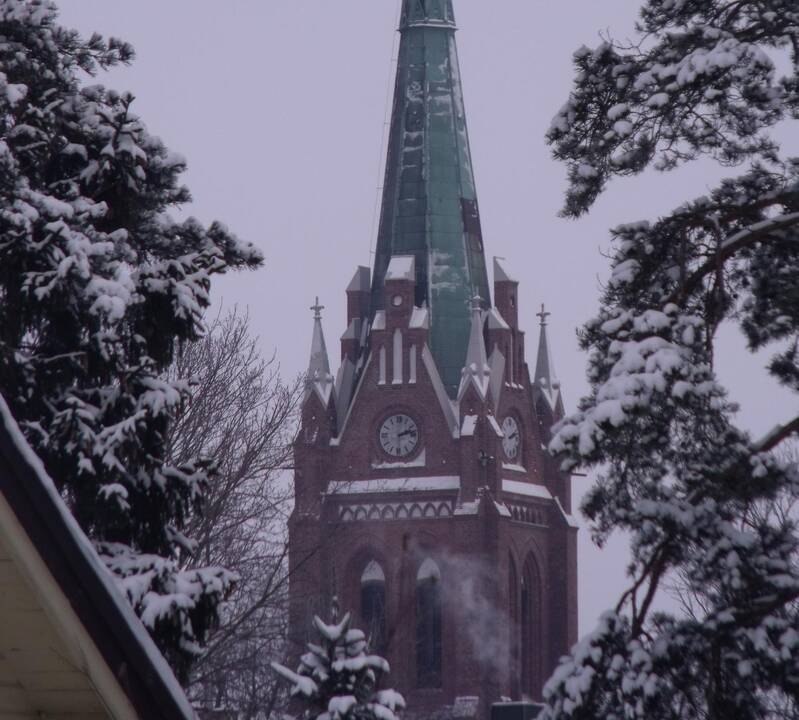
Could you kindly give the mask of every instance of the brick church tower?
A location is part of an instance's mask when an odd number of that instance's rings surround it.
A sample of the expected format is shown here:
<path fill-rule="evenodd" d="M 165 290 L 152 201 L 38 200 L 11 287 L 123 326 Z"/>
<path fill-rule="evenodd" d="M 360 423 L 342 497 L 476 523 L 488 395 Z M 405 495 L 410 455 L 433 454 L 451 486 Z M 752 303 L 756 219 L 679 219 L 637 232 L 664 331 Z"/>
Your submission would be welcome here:
<path fill-rule="evenodd" d="M 401 40 L 374 271 L 360 266 L 347 288 L 347 315 L 338 374 L 332 374 L 321 323 L 321 306 L 316 302 L 308 380 L 295 452 L 295 508 L 290 521 L 290 631 L 293 653 L 302 651 L 314 612 L 325 616 L 333 596 L 372 637 L 372 648 L 392 664 L 391 685 L 406 695 L 409 716 L 424 717 L 453 707 L 455 715 L 485 714 L 489 704 L 503 697 L 539 699 L 545 679 L 576 638 L 576 528 L 571 518 L 570 480 L 544 452 L 550 427 L 563 412 L 559 386 L 554 377 L 546 336 L 546 313 L 542 310 L 535 374 L 529 374 L 518 305 L 518 283 L 499 260 L 494 261 L 492 303 L 469 146 L 455 40 L 452 0 L 404 0 L 400 26 Z"/>

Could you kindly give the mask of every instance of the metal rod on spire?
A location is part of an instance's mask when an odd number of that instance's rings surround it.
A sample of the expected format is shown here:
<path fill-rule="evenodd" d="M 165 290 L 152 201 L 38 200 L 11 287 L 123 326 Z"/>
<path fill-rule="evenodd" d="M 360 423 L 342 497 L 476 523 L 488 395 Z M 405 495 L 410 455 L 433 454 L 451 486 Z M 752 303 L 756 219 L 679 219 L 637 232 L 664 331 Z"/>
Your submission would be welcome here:
<path fill-rule="evenodd" d="M 315 304 L 309 308 L 314 312 L 314 320 L 320 320 L 322 316 L 321 311 L 325 309 L 325 306 L 320 305 L 319 297 L 317 296 L 315 300 Z"/>

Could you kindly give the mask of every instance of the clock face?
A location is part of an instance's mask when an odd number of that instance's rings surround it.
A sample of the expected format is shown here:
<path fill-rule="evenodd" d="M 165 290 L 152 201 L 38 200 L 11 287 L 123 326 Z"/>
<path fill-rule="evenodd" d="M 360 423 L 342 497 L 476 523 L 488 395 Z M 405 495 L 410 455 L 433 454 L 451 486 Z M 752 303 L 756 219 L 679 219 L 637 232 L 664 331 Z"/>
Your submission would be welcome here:
<path fill-rule="evenodd" d="M 387 418 L 380 427 L 378 433 L 379 444 L 386 454 L 395 457 L 407 457 L 415 451 L 419 442 L 419 432 L 416 422 L 406 414 L 396 414 Z"/>
<path fill-rule="evenodd" d="M 504 435 L 502 443 L 504 452 L 507 458 L 512 461 L 516 461 L 519 459 L 521 446 L 521 437 L 518 424 L 514 417 L 508 416 L 503 421 L 502 428 Z"/>

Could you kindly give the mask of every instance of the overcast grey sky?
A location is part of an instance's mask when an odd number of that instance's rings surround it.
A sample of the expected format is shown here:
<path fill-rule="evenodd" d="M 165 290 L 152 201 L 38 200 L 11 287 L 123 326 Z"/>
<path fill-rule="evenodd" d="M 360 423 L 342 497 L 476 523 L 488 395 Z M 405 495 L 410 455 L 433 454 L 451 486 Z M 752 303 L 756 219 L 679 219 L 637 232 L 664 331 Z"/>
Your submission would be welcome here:
<path fill-rule="evenodd" d="M 307 363 L 311 329 L 310 305 L 317 294 L 326 306 L 325 327 L 332 362 L 338 362 L 337 339 L 345 328 L 345 288 L 357 264 L 371 265 L 370 249 L 376 234 L 375 209 L 387 95 L 393 86 L 392 51 L 400 0 L 136 0 L 58 0 L 64 25 L 127 39 L 139 55 L 132 67 L 113 71 L 98 81 L 137 95 L 136 108 L 152 132 L 189 159 L 187 182 L 195 196 L 190 212 L 205 222 L 218 218 L 263 249 L 267 260 L 264 270 L 217 280 L 213 292 L 216 303 L 247 305 L 266 354 L 276 349 L 285 374 L 299 373 Z M 607 277 L 607 228 L 619 223 L 655 217 L 712 186 L 724 171 L 707 164 L 693 165 L 669 176 L 653 174 L 616 183 L 585 220 L 568 221 L 557 218 L 565 182 L 565 170 L 550 159 L 543 137 L 551 119 L 567 97 L 572 78 L 571 53 L 582 44 L 596 45 L 600 29 L 622 38 L 631 33 L 639 0 L 454 0 L 469 129 L 487 254 L 504 256 L 520 281 L 521 322 L 528 332 L 528 358 L 533 358 L 537 335 L 535 312 L 544 301 L 553 313 L 549 338 L 569 409 L 586 389 L 584 356 L 577 349 L 574 330 L 594 313 L 601 279 Z M 748 357 L 734 332 L 725 332 L 718 371 L 742 405 L 742 421 L 757 434 L 791 415 L 789 398 L 762 373 L 763 358 Z M 614 604 L 624 585 L 625 541 L 618 537 L 602 554 L 591 546 L 587 531 L 580 531 L 580 632 L 590 631 L 599 612 Z M 590 480 L 576 478 L 578 497 Z"/>

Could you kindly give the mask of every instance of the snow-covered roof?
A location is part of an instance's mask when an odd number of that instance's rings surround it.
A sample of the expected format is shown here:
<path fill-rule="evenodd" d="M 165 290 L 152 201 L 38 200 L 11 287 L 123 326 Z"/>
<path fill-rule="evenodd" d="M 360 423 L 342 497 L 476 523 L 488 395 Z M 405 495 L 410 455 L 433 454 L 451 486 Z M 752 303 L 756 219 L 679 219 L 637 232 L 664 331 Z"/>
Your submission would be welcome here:
<path fill-rule="evenodd" d="M 475 431 L 478 419 L 478 415 L 465 415 L 463 420 L 460 433 L 462 437 L 469 436 L 473 436 Z"/>
<path fill-rule="evenodd" d="M 386 318 L 385 311 L 381 310 L 380 311 L 376 311 L 374 317 L 372 325 L 372 330 L 385 330 L 386 326 Z"/>
<path fill-rule="evenodd" d="M 552 500 L 553 498 L 549 490 L 545 486 L 514 480 L 502 479 L 502 488 L 503 492 L 510 493 L 543 499 Z"/>
<path fill-rule="evenodd" d="M 403 255 L 396 255 L 391 258 L 385 277 L 385 281 L 398 280 L 415 281 L 415 257 L 412 255 L 401 256 Z"/>
<path fill-rule="evenodd" d="M 488 312 L 488 328 L 491 330 L 508 330 L 511 328 L 504 319 L 496 307 L 491 307 Z"/>
<path fill-rule="evenodd" d="M 563 506 L 558 498 L 555 499 L 556 504 L 562 516 L 568 525 L 568 526 L 572 528 L 579 529 L 580 525 L 576 518 L 572 515 L 567 513 L 563 507 Z"/>
<path fill-rule="evenodd" d="M 338 434 L 336 438 L 331 438 L 330 443 L 333 447 L 339 445 L 347 426 L 361 388 L 362 388 L 368 373 L 368 369 L 372 361 L 372 354 L 369 353 L 364 363 L 363 369 L 358 377 L 356 373 L 355 386 L 349 398 L 346 398 L 346 405 L 342 401 L 341 411 L 346 410 L 346 415 L 344 415 L 342 420 L 340 414 L 338 425 Z M 342 387 L 344 379 L 342 377 Z"/>
<path fill-rule="evenodd" d="M 370 290 L 371 276 L 369 267 L 359 266 L 347 288 L 347 292 L 369 292 Z"/>
<path fill-rule="evenodd" d="M 121 719 L 138 717 L 156 720 L 189 720 L 197 717 L 170 668 L 89 541 L 67 508 L 40 460 L 24 439 L 5 402 L 0 395 L 0 537 L 2 543 L 44 611 L 42 617 L 55 628 L 65 644 L 80 660 L 74 664 L 78 674 L 86 674 L 91 687 L 113 716 Z M 43 672 L 40 681 L 46 685 L 37 691 L 37 697 L 43 698 L 50 678 Z M 0 618 L 0 638 L 5 637 L 1 624 L 13 622 L 13 617 L 6 613 Z M 63 687 L 55 689 L 66 703 L 68 694 Z M 55 718 L 51 707 L 40 707 L 41 712 Z M 24 650 L 24 639 L 17 651 Z"/>
<path fill-rule="evenodd" d="M 453 437 L 457 437 L 459 432 L 459 426 L 458 415 L 448 395 L 436 365 L 435 360 L 427 344 L 425 344 L 422 353 L 422 360 L 431 382 L 443 413 L 448 423 Z"/>
<path fill-rule="evenodd" d="M 427 307 L 414 307 L 411 316 L 409 324 L 409 329 L 429 329 L 429 311 Z"/>
<path fill-rule="evenodd" d="M 492 415 L 488 415 L 488 419 L 489 425 L 494 431 L 497 436 L 501 438 L 504 437 L 504 433 L 497 420 L 495 416 Z"/>
<path fill-rule="evenodd" d="M 341 336 L 341 340 L 359 340 L 361 336 L 361 331 L 362 319 L 358 318 L 353 318 L 344 334 Z"/>
<path fill-rule="evenodd" d="M 511 282 L 515 283 L 517 282 L 507 271 L 504 265 L 504 260 L 494 256 L 494 282 Z"/>
<path fill-rule="evenodd" d="M 527 473 L 527 471 L 525 467 L 517 463 L 509 463 L 503 462 L 501 467 L 505 470 L 509 470 L 515 472 Z"/>
<path fill-rule="evenodd" d="M 392 469 L 404 469 L 426 467 L 426 449 L 423 449 L 419 455 L 411 460 L 405 461 L 375 462 L 372 463 L 372 468 L 381 470 Z"/>
<path fill-rule="evenodd" d="M 509 518 L 512 517 L 512 513 L 504 503 L 494 501 L 495 507 L 500 515 L 500 516 Z"/>
<path fill-rule="evenodd" d="M 347 482 L 331 482 L 328 488 L 328 495 L 343 495 L 389 493 L 410 492 L 456 491 L 460 489 L 460 476 L 428 476 L 426 477 L 400 478 L 384 478 Z"/>
<path fill-rule="evenodd" d="M 352 395 L 356 378 L 356 370 L 355 366 L 349 358 L 345 357 L 340 366 L 336 377 L 335 390 L 337 417 L 343 420 L 346 415 Z"/>

